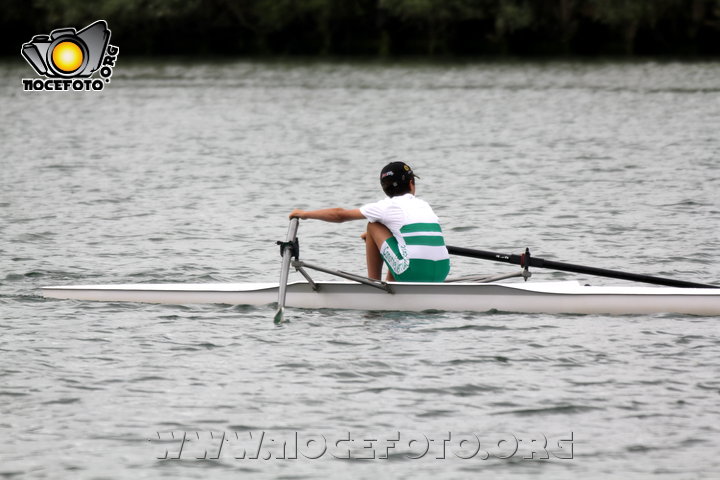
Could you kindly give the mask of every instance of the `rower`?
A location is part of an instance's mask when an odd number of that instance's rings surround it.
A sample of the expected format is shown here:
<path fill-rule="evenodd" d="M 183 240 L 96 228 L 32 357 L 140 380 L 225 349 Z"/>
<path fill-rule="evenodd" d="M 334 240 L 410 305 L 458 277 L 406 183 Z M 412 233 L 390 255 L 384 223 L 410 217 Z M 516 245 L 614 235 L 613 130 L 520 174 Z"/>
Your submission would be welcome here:
<path fill-rule="evenodd" d="M 443 282 L 449 273 L 450 265 L 449 257 L 438 218 L 428 203 L 416 197 L 415 175 L 410 167 L 403 162 L 391 162 L 381 170 L 380 179 L 381 186 L 387 197 L 379 201 L 367 204 L 355 209 L 330 208 L 307 211 L 295 209 L 290 213 L 289 218 L 314 219 L 330 222 L 343 222 L 353 220 L 368 220 L 367 229 L 360 237 L 365 241 L 368 278 L 381 280 L 383 263 L 388 266 L 387 281 L 416 282 Z"/>

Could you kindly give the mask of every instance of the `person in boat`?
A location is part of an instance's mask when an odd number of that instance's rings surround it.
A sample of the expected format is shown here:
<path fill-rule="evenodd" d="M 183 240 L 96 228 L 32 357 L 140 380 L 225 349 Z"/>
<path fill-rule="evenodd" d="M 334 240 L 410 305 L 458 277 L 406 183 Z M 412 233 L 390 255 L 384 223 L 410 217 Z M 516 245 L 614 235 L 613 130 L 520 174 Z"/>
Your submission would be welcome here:
<path fill-rule="evenodd" d="M 380 175 L 381 186 L 387 197 L 377 202 L 367 204 L 355 209 L 331 208 L 307 211 L 295 209 L 290 213 L 289 218 L 314 219 L 330 222 L 344 222 L 352 220 L 368 220 L 367 231 L 360 236 L 365 240 L 368 278 L 380 280 L 383 262 L 388 266 L 387 280 L 407 282 L 443 282 L 450 271 L 450 260 L 438 218 L 428 203 L 416 197 L 415 175 L 410 167 L 402 162 L 392 162 L 382 169 Z"/>

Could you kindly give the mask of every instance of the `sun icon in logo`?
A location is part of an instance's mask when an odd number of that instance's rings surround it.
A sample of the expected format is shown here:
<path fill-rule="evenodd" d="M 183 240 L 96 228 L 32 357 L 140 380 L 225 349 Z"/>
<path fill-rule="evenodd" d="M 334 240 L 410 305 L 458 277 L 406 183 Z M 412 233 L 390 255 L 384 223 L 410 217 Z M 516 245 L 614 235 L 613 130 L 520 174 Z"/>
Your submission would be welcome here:
<path fill-rule="evenodd" d="M 83 52 L 79 45 L 71 41 L 63 41 L 55 46 L 52 53 L 52 62 L 58 69 L 65 73 L 71 73 L 79 69 L 83 64 L 84 57 Z"/>

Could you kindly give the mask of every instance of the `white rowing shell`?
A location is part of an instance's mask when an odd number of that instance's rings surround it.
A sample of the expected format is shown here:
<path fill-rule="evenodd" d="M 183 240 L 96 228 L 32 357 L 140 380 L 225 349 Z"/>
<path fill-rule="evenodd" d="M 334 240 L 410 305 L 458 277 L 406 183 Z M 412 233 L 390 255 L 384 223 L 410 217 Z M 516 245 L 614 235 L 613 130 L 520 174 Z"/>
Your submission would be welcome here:
<path fill-rule="evenodd" d="M 353 282 L 317 282 L 320 291 L 315 292 L 307 282 L 288 283 L 286 305 L 290 307 L 393 311 L 424 311 L 428 310 L 485 312 L 493 310 L 511 312 L 534 313 L 622 314 L 677 313 L 700 315 L 720 315 L 720 289 L 650 287 L 584 286 L 576 282 L 518 283 L 513 284 L 481 283 L 390 283 L 395 293 L 391 294 L 373 287 Z M 56 286 L 42 288 L 43 296 L 50 298 L 116 302 L 140 302 L 170 304 L 196 304 L 209 303 L 243 305 L 267 305 L 276 303 L 278 296 L 278 283 L 221 283 L 217 284 L 135 284 L 113 285 Z"/>

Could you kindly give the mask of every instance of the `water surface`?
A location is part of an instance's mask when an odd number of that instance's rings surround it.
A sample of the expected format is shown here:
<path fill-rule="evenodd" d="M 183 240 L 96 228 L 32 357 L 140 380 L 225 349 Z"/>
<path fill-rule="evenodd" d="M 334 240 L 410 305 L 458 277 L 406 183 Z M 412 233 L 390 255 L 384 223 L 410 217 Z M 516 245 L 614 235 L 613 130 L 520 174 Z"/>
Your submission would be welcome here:
<path fill-rule="evenodd" d="M 140 305 L 43 300 L 37 287 L 51 284 L 155 282 L 276 281 L 280 262 L 275 241 L 284 237 L 291 208 L 354 207 L 379 198 L 378 172 L 387 161 L 406 160 L 420 176 L 417 193 L 436 207 L 450 244 L 517 253 L 529 246 L 535 255 L 559 260 L 717 284 L 720 243 L 720 63 L 596 63 L 382 64 L 254 62 L 197 63 L 119 61 L 111 83 L 101 94 L 23 93 L 20 79 L 31 74 L 19 60 L 2 64 L 0 229 L 0 476 L 7 478 L 145 478 L 214 477 L 316 478 L 322 476 L 426 478 L 484 475 L 496 478 L 553 477 L 714 478 L 718 471 L 720 342 L 716 318 L 670 315 L 632 316 L 523 315 L 502 313 L 378 313 L 358 311 L 290 310 L 288 325 L 272 325 L 272 307 Z M 307 221 L 299 227 L 304 258 L 362 274 L 361 222 L 338 225 Z M 329 450 L 323 456 L 278 460 L 278 445 L 293 440 L 295 431 L 301 441 L 326 439 Z M 508 272 L 512 267 L 457 258 L 452 275 Z M 223 432 L 229 440 L 218 460 L 199 460 Z M 264 434 L 260 459 L 233 458 Z M 179 450 L 170 433 L 189 439 L 180 460 L 158 460 Z M 557 442 L 572 435 L 574 459 L 561 459 Z M 360 460 L 374 450 L 377 457 L 398 434 L 400 440 L 387 459 Z M 550 459 L 523 459 L 543 441 L 546 437 Z M 461 448 L 460 440 L 478 438 L 482 449 L 474 456 Z M 567 274 L 537 271 L 532 281 L 576 278 Z M 409 440 L 433 439 L 423 459 Z M 584 282 L 610 285 L 619 281 L 580 278 Z M 518 453 L 507 458 L 509 442 L 518 441 Z M 349 450 L 353 459 L 336 459 Z"/>

